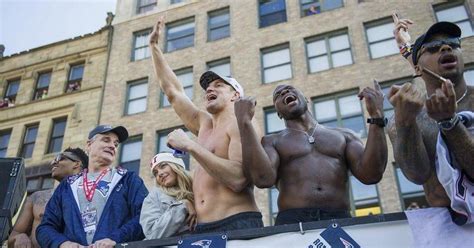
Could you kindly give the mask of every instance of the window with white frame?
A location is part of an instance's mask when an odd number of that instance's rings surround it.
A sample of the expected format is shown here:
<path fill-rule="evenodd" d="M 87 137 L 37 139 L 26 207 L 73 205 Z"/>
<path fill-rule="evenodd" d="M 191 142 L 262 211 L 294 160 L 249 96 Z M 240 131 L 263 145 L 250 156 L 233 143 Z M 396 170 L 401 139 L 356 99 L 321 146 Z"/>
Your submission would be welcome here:
<path fill-rule="evenodd" d="M 212 41 L 228 37 L 230 36 L 230 20 L 229 8 L 213 11 L 208 13 L 208 41 Z"/>
<path fill-rule="evenodd" d="M 192 100 L 193 98 L 193 71 L 192 67 L 191 67 L 183 69 L 177 70 L 174 72 L 176 75 L 179 82 L 180 82 L 184 89 L 185 93 L 188 98 Z M 166 95 L 161 90 L 160 95 L 160 106 L 163 107 L 167 107 L 171 105 Z"/>
<path fill-rule="evenodd" d="M 343 32 L 327 35 L 322 37 L 310 38 L 306 40 L 306 47 L 308 62 L 309 72 L 312 73 L 346 65 L 353 64 L 352 54 L 349 39 L 347 32 Z"/>
<path fill-rule="evenodd" d="M 365 25 L 367 39 L 371 58 L 374 59 L 382 57 L 399 53 L 398 47 L 393 34 L 394 23 L 388 20 L 383 21 L 379 21 Z"/>
<path fill-rule="evenodd" d="M 361 102 L 357 96 L 357 93 L 340 93 L 333 95 L 314 99 L 313 102 L 315 117 L 320 124 L 333 127 L 341 127 L 350 129 L 355 132 L 356 135 L 361 138 L 366 137 L 366 130 L 365 121 L 361 105 Z"/>
<path fill-rule="evenodd" d="M 150 57 L 150 51 L 148 43 L 149 37 L 151 30 L 143 30 L 145 31 L 140 31 L 133 34 L 134 36 L 133 48 L 132 52 L 132 56 L 131 60 L 134 61 L 145 59 Z"/>
<path fill-rule="evenodd" d="M 47 153 L 54 153 L 61 152 L 67 121 L 67 117 L 64 117 L 53 120 L 53 126 L 51 132 Z"/>
<path fill-rule="evenodd" d="M 4 130 L 0 131 L 0 158 L 5 158 L 6 156 L 7 151 L 9 142 L 10 140 L 11 133 L 11 129 L 9 130 Z"/>
<path fill-rule="evenodd" d="M 264 83 L 269 83 L 273 82 L 292 78 L 291 58 L 290 53 L 289 45 L 285 44 L 274 47 L 262 49 L 261 52 L 262 56 L 263 80 Z"/>
<path fill-rule="evenodd" d="M 173 149 L 170 148 L 167 144 L 167 138 L 169 133 L 176 129 L 183 129 L 188 136 L 192 138 L 192 133 L 189 131 L 184 127 L 176 127 L 174 128 L 167 129 L 165 130 L 161 130 L 157 132 L 157 153 L 166 152 L 168 152 L 173 153 Z M 190 156 L 188 152 L 186 152 L 182 158 L 185 164 L 186 169 L 189 170 L 190 168 Z"/>
<path fill-rule="evenodd" d="M 327 11 L 343 7 L 343 0 L 300 0 L 301 12 L 301 16 L 308 16 L 318 14 Z"/>
<path fill-rule="evenodd" d="M 366 185 L 362 183 L 356 178 L 352 175 L 350 176 L 351 194 L 351 202 L 352 200 L 351 209 L 354 216 L 362 216 L 379 214 L 382 212 L 381 209 L 378 195 L 378 191 L 376 185 Z"/>
<path fill-rule="evenodd" d="M 141 135 L 128 138 L 125 142 L 121 144 L 120 161 L 119 165 L 124 168 L 131 171 L 135 172 L 139 175 L 140 167 L 140 163 L 142 148 L 142 136 Z"/>
<path fill-rule="evenodd" d="M 179 21 L 167 24 L 166 33 L 166 51 L 169 52 L 190 47 L 194 45 L 195 25 L 194 18 L 190 18 L 188 19 Z"/>
<path fill-rule="evenodd" d="M 147 79 L 144 79 L 132 82 L 127 84 L 127 97 L 125 111 L 125 115 L 130 115 L 146 111 L 147 105 L 147 98 L 148 88 Z"/>
<path fill-rule="evenodd" d="M 396 173 L 397 184 L 399 191 L 402 203 L 402 209 L 405 210 L 420 208 L 429 206 L 426 200 L 424 192 L 422 185 L 418 185 L 411 182 L 407 179 L 399 167 L 395 163 L 394 165 Z"/>
<path fill-rule="evenodd" d="M 137 3 L 137 13 L 139 14 L 151 11 L 157 6 L 157 0 L 138 0 Z"/>
<path fill-rule="evenodd" d="M 474 35 L 473 27 L 467 10 L 464 4 L 453 5 L 449 4 L 443 4 L 435 7 L 436 17 L 438 21 L 445 21 L 452 22 L 458 25 L 461 29 L 462 33 L 461 38 L 472 36 Z"/>
<path fill-rule="evenodd" d="M 231 69 L 230 58 L 219 59 L 221 60 L 212 61 L 207 63 L 208 69 L 222 76 L 225 76 L 230 77 L 231 75 Z"/>

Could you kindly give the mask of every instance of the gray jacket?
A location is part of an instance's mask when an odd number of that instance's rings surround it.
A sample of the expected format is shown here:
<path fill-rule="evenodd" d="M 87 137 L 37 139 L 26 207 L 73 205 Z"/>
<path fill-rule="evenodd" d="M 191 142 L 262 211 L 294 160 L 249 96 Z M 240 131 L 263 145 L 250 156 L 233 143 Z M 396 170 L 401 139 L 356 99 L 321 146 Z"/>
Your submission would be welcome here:
<path fill-rule="evenodd" d="M 186 221 L 186 217 L 188 213 L 186 206 L 182 201 L 178 201 L 173 197 L 166 194 L 160 189 L 155 185 L 143 202 L 140 218 L 140 224 L 147 239 L 158 239 L 172 236 L 183 231 L 189 230 Z"/>

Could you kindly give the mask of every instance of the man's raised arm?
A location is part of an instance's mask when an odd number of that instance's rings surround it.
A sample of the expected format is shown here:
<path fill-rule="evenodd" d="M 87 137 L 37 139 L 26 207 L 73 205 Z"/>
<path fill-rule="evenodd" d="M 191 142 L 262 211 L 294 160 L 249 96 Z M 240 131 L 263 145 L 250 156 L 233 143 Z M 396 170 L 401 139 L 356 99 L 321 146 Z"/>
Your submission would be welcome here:
<path fill-rule="evenodd" d="M 412 182 L 420 185 L 426 182 L 431 175 L 431 170 L 430 161 L 423 141 L 422 134 L 417 123 L 417 117 L 423 108 L 424 102 L 423 96 L 416 88 L 416 86 L 410 83 L 406 83 L 402 86 L 393 85 L 388 96 L 391 103 L 394 107 L 394 121 L 389 122 L 389 134 L 393 147 L 395 160 L 400 167 L 404 175 Z"/>
<path fill-rule="evenodd" d="M 242 162 L 245 175 L 251 180 L 253 184 L 260 188 L 267 188 L 271 187 L 275 184 L 277 177 L 277 169 L 279 162 L 279 157 L 277 151 L 274 149 L 271 138 L 261 138 L 261 134 L 256 131 L 252 120 L 254 113 L 256 102 L 254 98 L 245 97 L 235 103 L 235 113 L 239 129 L 242 149 Z"/>
<path fill-rule="evenodd" d="M 161 33 L 164 28 L 164 20 L 161 16 L 150 35 L 149 45 L 151 52 L 154 68 L 160 87 L 168 99 L 172 106 L 187 128 L 193 133 L 197 135 L 199 128 L 201 119 L 208 115 L 204 112 L 199 110 L 186 95 L 183 87 L 166 61 L 162 52 L 159 47 L 158 42 Z"/>
<path fill-rule="evenodd" d="M 346 138 L 347 142 L 346 149 L 346 155 L 352 174 L 364 184 L 373 184 L 377 183 L 382 179 L 387 163 L 387 144 L 384 129 L 384 121 L 383 102 L 384 98 L 382 90 L 378 82 L 374 80 L 374 88 L 366 87 L 358 95 L 361 100 L 365 100 L 365 104 L 369 115 L 375 123 L 370 125 L 365 150 L 361 141 L 351 133 L 346 133 Z"/>

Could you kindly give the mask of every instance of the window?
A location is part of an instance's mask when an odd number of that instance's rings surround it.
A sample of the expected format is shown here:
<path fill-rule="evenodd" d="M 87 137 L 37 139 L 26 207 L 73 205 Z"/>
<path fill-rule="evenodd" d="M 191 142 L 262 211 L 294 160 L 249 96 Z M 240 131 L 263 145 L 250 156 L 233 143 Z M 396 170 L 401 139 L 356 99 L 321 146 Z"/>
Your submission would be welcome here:
<path fill-rule="evenodd" d="M 81 89 L 81 83 L 83 76 L 84 68 L 84 64 L 80 64 L 78 65 L 71 66 L 69 73 L 69 75 L 67 85 L 66 92 L 73 92 Z"/>
<path fill-rule="evenodd" d="M 190 47 L 194 45 L 194 40 L 195 28 L 194 17 L 186 20 L 175 22 L 176 23 L 167 24 L 166 47 L 166 51 L 169 52 Z"/>
<path fill-rule="evenodd" d="M 356 93 L 347 93 L 345 94 L 339 94 L 332 96 L 315 99 L 313 102 L 315 117 L 320 124 L 333 127 L 344 127 L 353 130 L 359 138 L 366 137 L 366 132 L 365 121 L 362 110 L 361 103 Z"/>
<path fill-rule="evenodd" d="M 4 98 L 8 98 L 10 102 L 14 104 L 16 100 L 16 96 L 17 96 L 20 84 L 20 79 L 14 79 L 16 80 L 11 80 L 7 81 L 7 87 L 6 89 Z"/>
<path fill-rule="evenodd" d="M 137 3 L 138 4 L 137 9 L 137 13 L 139 14 L 144 13 L 150 11 L 151 11 L 155 8 L 157 4 L 157 0 L 138 0 Z"/>
<path fill-rule="evenodd" d="M 285 122 L 281 119 L 279 118 L 275 109 L 273 108 L 269 108 L 264 110 L 265 116 L 265 134 L 269 134 L 278 132 L 282 130 L 286 129 Z"/>
<path fill-rule="evenodd" d="M 27 158 L 31 158 L 33 153 L 34 148 L 38 130 L 38 124 L 34 124 L 36 125 L 27 126 L 23 140 L 23 142 L 20 153 L 20 157 Z"/>
<path fill-rule="evenodd" d="M 121 145 L 120 160 L 120 166 L 126 169 L 137 173 L 138 175 L 140 168 L 140 163 L 142 147 L 142 137 L 140 136 L 136 136 L 128 139 Z"/>
<path fill-rule="evenodd" d="M 67 119 L 65 118 L 61 118 L 53 121 L 53 125 L 50 139 L 48 147 L 47 153 L 52 153 L 61 152 L 62 148 L 63 140 L 66 127 Z"/>
<path fill-rule="evenodd" d="M 459 5 L 446 7 L 448 6 L 444 5 L 435 7 L 436 16 L 438 21 L 446 21 L 455 23 L 461 28 L 462 34 L 462 38 L 474 35 L 473 27 L 467 11 L 465 6 L 463 4 Z"/>
<path fill-rule="evenodd" d="M 148 44 L 149 35 L 151 32 L 151 30 L 144 30 L 146 31 L 142 31 L 134 33 L 134 43 L 132 53 L 132 61 L 135 61 L 145 59 L 150 57 L 150 52 Z"/>
<path fill-rule="evenodd" d="M 262 50 L 262 56 L 263 78 L 263 83 L 269 83 L 282 80 L 288 79 L 292 77 L 291 61 L 290 54 L 289 45 L 284 45 L 276 47 L 272 48 L 269 48 Z"/>
<path fill-rule="evenodd" d="M 378 197 L 378 193 L 376 185 L 366 185 L 360 182 L 358 179 L 351 175 L 350 177 L 351 191 L 351 197 L 352 201 L 351 208 L 353 212 L 353 215 L 357 216 L 361 216 L 372 215 L 381 213 L 381 209 Z"/>
<path fill-rule="evenodd" d="M 45 72 L 47 73 L 42 73 L 38 75 L 38 77 L 35 91 L 33 100 L 42 99 L 46 98 L 48 94 L 48 91 L 51 78 L 51 72 Z"/>
<path fill-rule="evenodd" d="M 173 5 L 171 4 L 175 4 L 183 2 L 183 0 L 170 0 L 170 4 Z"/>
<path fill-rule="evenodd" d="M 230 21 L 229 8 L 226 8 L 226 9 L 209 12 L 208 17 L 208 41 L 212 41 L 228 37 L 230 36 Z"/>
<path fill-rule="evenodd" d="M 301 8 L 301 16 L 307 16 L 321 13 L 322 12 L 343 7 L 343 0 L 300 0 Z"/>
<path fill-rule="evenodd" d="M 182 128 L 190 138 L 192 135 L 190 131 L 189 131 L 184 127 L 174 127 L 176 128 L 172 128 L 164 130 L 158 131 L 157 134 L 158 138 L 157 139 L 157 153 L 164 152 L 173 152 L 173 150 L 167 146 L 167 137 L 169 133 L 176 129 Z M 186 169 L 189 170 L 190 168 L 190 157 L 189 153 L 186 152 L 184 156 L 182 158 L 185 164 Z"/>
<path fill-rule="evenodd" d="M 51 189 L 54 187 L 54 181 L 55 181 L 51 176 L 51 174 L 47 174 L 49 175 L 44 175 L 40 176 L 27 178 L 26 181 L 27 190 L 28 194 L 30 194 L 37 191 Z"/>
<path fill-rule="evenodd" d="M 2 130 L 4 131 L 0 131 L 0 158 L 5 158 L 6 156 L 7 151 L 10 138 L 11 134 L 11 130 Z"/>
<path fill-rule="evenodd" d="M 193 71 L 192 67 L 188 68 L 182 69 L 175 71 L 175 73 L 180 83 L 181 83 L 184 89 L 185 93 L 188 97 L 189 99 L 193 99 Z M 163 91 L 161 91 L 160 96 L 161 101 L 160 104 L 161 107 L 166 107 L 171 105 L 166 95 L 164 95 Z"/>
<path fill-rule="evenodd" d="M 230 77 L 231 75 L 231 69 L 230 62 L 230 58 L 224 58 L 226 59 L 222 59 L 210 62 L 207 63 L 208 69 L 220 75 Z"/>
<path fill-rule="evenodd" d="M 128 83 L 127 88 L 127 97 L 125 114 L 130 115 L 146 111 L 147 103 L 147 92 L 148 90 L 147 79 L 143 79 L 137 81 Z"/>
<path fill-rule="evenodd" d="M 464 72 L 464 78 L 466 82 L 467 86 L 468 85 L 474 86 L 474 66 L 465 66 L 467 67 L 465 71 Z"/>
<path fill-rule="evenodd" d="M 286 10 L 285 0 L 259 0 L 259 27 L 261 28 L 287 21 Z"/>
<path fill-rule="evenodd" d="M 378 22 L 375 24 L 368 24 L 365 26 L 366 30 L 366 34 L 369 46 L 370 56 L 373 60 L 374 59 L 390 55 L 399 53 L 398 47 L 395 40 L 393 33 L 394 26 L 393 22 L 386 21 L 383 23 Z"/>
<path fill-rule="evenodd" d="M 347 32 L 342 33 L 344 34 L 334 34 L 323 37 L 314 38 L 306 40 L 306 49 L 307 53 L 308 63 L 309 72 L 312 73 L 325 70 L 332 68 L 351 64 L 353 63 L 351 49 Z"/>
<path fill-rule="evenodd" d="M 278 200 L 279 192 L 277 188 L 275 187 L 273 187 L 268 190 L 269 197 L 270 213 L 270 219 L 271 223 L 269 224 L 274 224 L 279 211 L 278 204 Z"/>
<path fill-rule="evenodd" d="M 395 165 L 396 176 L 397 182 L 398 187 L 402 203 L 402 209 L 405 210 L 415 208 L 428 207 L 428 203 L 427 203 L 422 185 L 418 185 L 411 182 L 405 177 L 403 173 L 399 167 Z"/>

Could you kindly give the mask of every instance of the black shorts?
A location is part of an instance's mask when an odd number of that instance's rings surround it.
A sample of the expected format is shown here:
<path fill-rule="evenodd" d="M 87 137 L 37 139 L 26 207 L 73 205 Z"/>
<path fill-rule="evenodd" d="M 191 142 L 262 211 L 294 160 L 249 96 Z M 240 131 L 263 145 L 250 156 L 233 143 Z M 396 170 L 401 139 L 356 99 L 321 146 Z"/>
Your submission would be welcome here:
<path fill-rule="evenodd" d="M 260 212 L 243 212 L 228 217 L 224 219 L 217 221 L 206 223 L 198 223 L 194 232 L 194 234 L 206 233 L 215 232 L 222 232 L 241 229 L 258 228 L 263 227 L 262 216 Z"/>
<path fill-rule="evenodd" d="M 325 210 L 317 208 L 297 208 L 295 209 L 290 209 L 279 212 L 276 218 L 275 225 L 292 224 L 302 222 L 307 222 L 325 220 L 343 218 L 351 218 L 349 211 L 339 210 Z"/>

